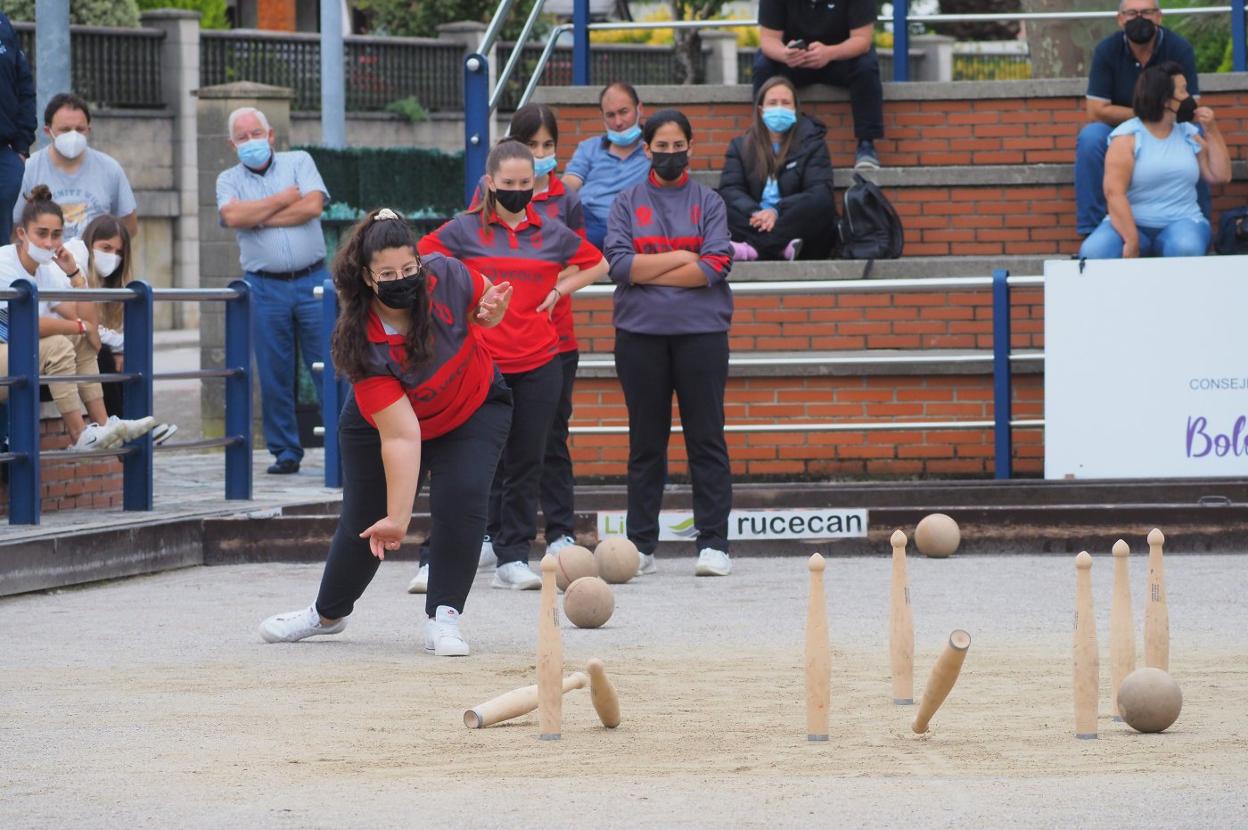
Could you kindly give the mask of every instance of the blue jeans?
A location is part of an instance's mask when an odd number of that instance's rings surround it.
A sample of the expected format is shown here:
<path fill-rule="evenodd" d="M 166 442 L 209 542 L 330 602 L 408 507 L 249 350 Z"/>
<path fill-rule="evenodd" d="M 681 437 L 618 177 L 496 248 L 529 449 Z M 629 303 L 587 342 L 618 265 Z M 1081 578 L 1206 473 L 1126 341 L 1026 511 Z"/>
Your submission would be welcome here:
<path fill-rule="evenodd" d="M 296 417 L 296 343 L 310 374 L 314 362 L 323 361 L 323 346 L 321 340 L 321 300 L 313 295 L 313 289 L 323 284 L 328 275 L 326 269 L 321 269 L 292 281 L 263 277 L 248 271 L 244 277 L 250 287 L 253 318 L 252 337 L 261 391 L 263 433 L 268 451 L 279 461 L 288 459 L 299 462 L 303 455 Z M 317 382 L 316 386 L 319 401 L 320 386 Z"/>
<path fill-rule="evenodd" d="M 1083 127 L 1077 136 L 1074 178 L 1076 202 L 1076 228 L 1079 235 L 1085 236 L 1095 231 L 1108 214 L 1103 189 L 1105 158 L 1108 146 L 1108 137 L 1114 128 L 1101 122 L 1091 122 Z M 1211 218 L 1211 195 L 1207 184 L 1203 179 L 1197 182 L 1197 199 L 1205 218 Z"/>
<path fill-rule="evenodd" d="M 1208 251 L 1211 229 L 1207 222 L 1185 219 L 1170 224 L 1163 228 L 1148 228 L 1138 225 L 1140 257 L 1189 257 L 1204 256 Z M 1121 258 L 1124 241 L 1107 217 L 1084 241 L 1079 252 L 1079 258 L 1096 259 L 1110 259 Z"/>
<path fill-rule="evenodd" d="M 584 214 L 586 237 L 589 242 L 601 251 L 604 250 L 605 237 L 607 230 L 606 220 L 600 220 L 588 210 L 584 210 Z"/>
<path fill-rule="evenodd" d="M 0 246 L 9 244 L 12 234 L 12 213 L 20 192 L 25 166 L 20 156 L 10 148 L 0 146 Z"/>

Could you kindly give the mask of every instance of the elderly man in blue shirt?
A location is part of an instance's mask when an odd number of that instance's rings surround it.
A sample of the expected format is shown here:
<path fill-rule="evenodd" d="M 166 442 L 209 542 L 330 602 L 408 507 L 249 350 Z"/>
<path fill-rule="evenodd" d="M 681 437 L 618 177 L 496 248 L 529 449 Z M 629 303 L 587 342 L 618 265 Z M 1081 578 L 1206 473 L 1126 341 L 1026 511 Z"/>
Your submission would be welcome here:
<path fill-rule="evenodd" d="M 325 242 L 319 221 L 328 193 L 312 158 L 304 151 L 275 152 L 275 135 L 264 114 L 255 108 L 241 108 L 231 113 L 228 120 L 229 139 L 240 163 L 219 174 L 215 191 L 222 224 L 235 230 L 246 280 L 252 292 L 253 341 L 261 388 L 264 438 L 268 449 L 277 459 L 266 471 L 271 474 L 297 473 L 303 455 L 295 413 L 296 343 L 309 372 L 314 362 L 323 360 L 320 303 L 312 291 L 327 278 Z"/>
<path fill-rule="evenodd" d="M 578 193 L 584 213 L 586 234 L 589 242 L 601 249 L 606 235 L 607 220 L 616 196 L 645 178 L 651 168 L 641 139 L 642 107 L 634 86 L 623 82 L 613 82 L 600 92 L 600 103 L 606 134 L 581 141 L 565 170 L 563 182 L 566 187 Z"/>

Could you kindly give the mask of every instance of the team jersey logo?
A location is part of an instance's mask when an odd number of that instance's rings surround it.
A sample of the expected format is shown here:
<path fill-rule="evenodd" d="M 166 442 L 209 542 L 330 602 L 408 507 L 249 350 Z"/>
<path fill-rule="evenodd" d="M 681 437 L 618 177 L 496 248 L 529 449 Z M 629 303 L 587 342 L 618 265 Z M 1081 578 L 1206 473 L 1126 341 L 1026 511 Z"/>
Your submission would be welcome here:
<path fill-rule="evenodd" d="M 550 218 L 557 219 L 559 214 L 558 205 L 553 202 L 549 202 L 546 208 L 546 215 Z"/>
<path fill-rule="evenodd" d="M 691 223 L 696 227 L 700 224 L 701 215 L 702 209 L 700 204 L 694 204 L 691 209 L 690 214 Z"/>
<path fill-rule="evenodd" d="M 653 211 L 649 206 L 644 204 L 638 206 L 635 211 L 635 215 L 639 225 L 644 227 L 651 223 L 653 216 Z"/>

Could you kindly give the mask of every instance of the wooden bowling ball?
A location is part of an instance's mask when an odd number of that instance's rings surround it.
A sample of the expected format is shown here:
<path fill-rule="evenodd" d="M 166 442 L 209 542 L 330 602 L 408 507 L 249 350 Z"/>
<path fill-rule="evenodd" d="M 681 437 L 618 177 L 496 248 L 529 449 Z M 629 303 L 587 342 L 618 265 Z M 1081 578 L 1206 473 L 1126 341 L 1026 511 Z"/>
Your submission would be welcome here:
<path fill-rule="evenodd" d="M 956 522 L 946 514 L 934 513 L 926 516 L 918 523 L 914 536 L 916 547 L 924 555 L 933 558 L 941 558 L 953 555 L 960 543 L 960 531 Z"/>
<path fill-rule="evenodd" d="M 562 548 L 555 557 L 556 563 L 556 578 L 557 588 L 561 591 L 565 591 L 571 583 L 582 577 L 598 575 L 598 568 L 593 553 L 586 548 L 578 545 L 569 545 Z"/>
<path fill-rule="evenodd" d="M 600 542 L 593 553 L 598 566 L 598 575 L 608 583 L 615 584 L 626 583 L 636 575 L 640 564 L 640 555 L 635 545 L 625 537 L 608 537 Z"/>
<path fill-rule="evenodd" d="M 1164 731 L 1178 719 L 1182 706 L 1182 693 L 1180 687 L 1167 672 L 1155 667 L 1144 667 L 1136 670 L 1123 679 L 1118 692 L 1118 709 L 1123 721 L 1139 732 L 1154 733 Z"/>
<path fill-rule="evenodd" d="M 582 628 L 597 628 L 606 623 L 612 615 L 614 608 L 614 598 L 610 586 L 599 577 L 581 577 L 570 585 L 564 595 L 564 615 L 576 626 Z"/>

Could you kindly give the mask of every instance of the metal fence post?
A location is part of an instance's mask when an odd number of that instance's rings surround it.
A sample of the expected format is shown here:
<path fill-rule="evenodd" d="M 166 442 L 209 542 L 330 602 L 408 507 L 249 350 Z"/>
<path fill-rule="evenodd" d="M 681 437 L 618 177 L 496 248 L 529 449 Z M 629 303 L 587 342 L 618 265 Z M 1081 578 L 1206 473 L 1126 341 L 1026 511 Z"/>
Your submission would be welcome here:
<path fill-rule="evenodd" d="M 322 341 L 325 345 L 322 375 L 322 421 L 324 428 L 323 442 L 324 450 L 324 478 L 326 487 L 342 487 L 342 476 L 338 437 L 338 425 L 343 387 L 337 376 L 329 346 L 338 314 L 337 296 L 331 279 L 326 279 L 323 286 L 322 303 Z"/>
<path fill-rule="evenodd" d="M 590 72 L 590 47 L 588 26 L 590 15 L 590 0 L 574 0 L 573 9 L 573 84 L 577 86 L 586 86 L 591 83 Z"/>
<path fill-rule="evenodd" d="M 893 80 L 899 82 L 909 81 L 909 55 L 908 0 L 893 0 L 893 23 L 894 29 L 893 52 Z"/>
<path fill-rule="evenodd" d="M 22 379 L 9 388 L 10 450 L 20 456 L 9 463 L 9 524 L 22 525 L 39 525 L 41 509 L 41 479 L 40 460 L 38 292 L 37 285 L 27 278 L 20 278 L 10 286 L 22 296 L 9 302 L 9 376 Z"/>
<path fill-rule="evenodd" d="M 1241 72 L 1248 71 L 1248 43 L 1246 43 L 1245 14 L 1245 0 L 1231 0 L 1232 62 L 1232 71 Z"/>
<path fill-rule="evenodd" d="M 225 366 L 237 372 L 225 379 L 225 432 L 227 436 L 241 438 L 240 442 L 233 443 L 225 448 L 225 497 L 229 500 L 250 500 L 252 496 L 252 393 L 251 362 L 251 308 L 248 284 L 242 280 L 234 280 L 228 286 L 239 293 L 237 297 L 226 301 L 225 316 Z"/>
<path fill-rule="evenodd" d="M 992 328 L 993 338 L 994 412 L 995 479 L 1008 479 L 1012 477 L 1012 435 L 1011 430 L 1012 408 L 1012 384 L 1010 358 L 1011 344 L 1010 292 L 1008 282 L 1008 269 L 994 269 L 992 290 L 993 298 Z"/>
<path fill-rule="evenodd" d="M 137 298 L 123 303 L 125 370 L 138 376 L 124 382 L 124 391 L 122 417 L 127 420 L 143 418 L 152 415 L 153 401 L 152 375 L 154 370 L 153 343 L 153 294 L 151 285 L 143 281 L 133 281 L 126 286 L 137 294 Z M 123 472 L 123 509 L 127 511 L 149 511 L 153 509 L 153 445 L 151 433 L 149 432 L 129 443 L 134 450 L 122 458 Z"/>
<path fill-rule="evenodd" d="M 484 174 L 489 148 L 489 118 L 489 68 L 486 56 L 475 52 L 464 59 L 464 99 L 465 111 L 464 204 L 470 203 L 480 178 Z"/>
<path fill-rule="evenodd" d="M 321 72 L 321 106 L 322 142 L 324 146 L 337 148 L 346 147 L 344 45 L 342 11 L 342 0 L 320 0 L 321 38 L 320 68 Z"/>

